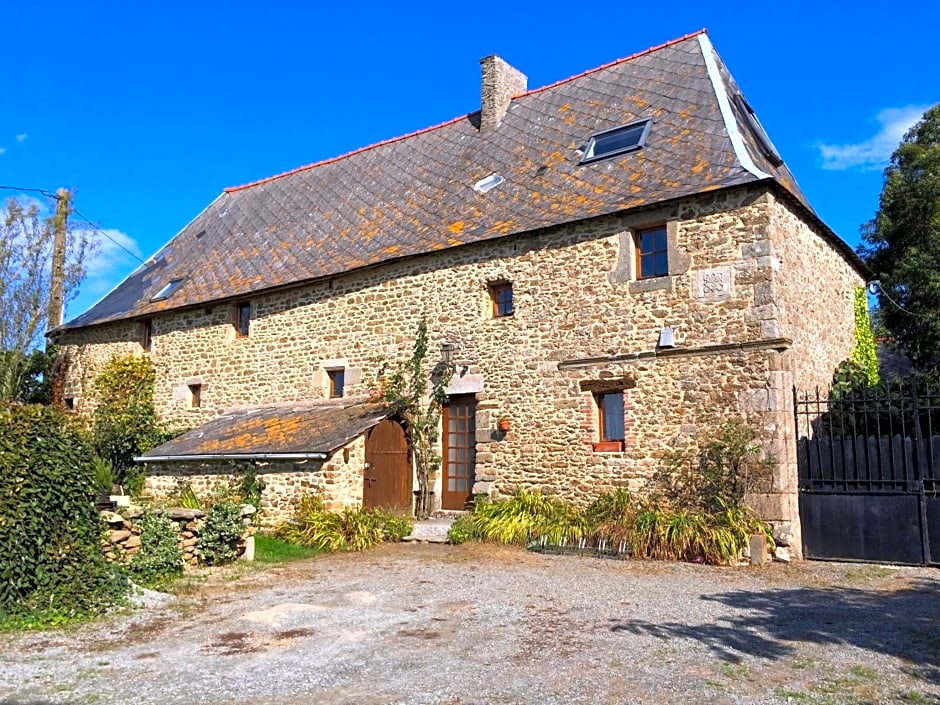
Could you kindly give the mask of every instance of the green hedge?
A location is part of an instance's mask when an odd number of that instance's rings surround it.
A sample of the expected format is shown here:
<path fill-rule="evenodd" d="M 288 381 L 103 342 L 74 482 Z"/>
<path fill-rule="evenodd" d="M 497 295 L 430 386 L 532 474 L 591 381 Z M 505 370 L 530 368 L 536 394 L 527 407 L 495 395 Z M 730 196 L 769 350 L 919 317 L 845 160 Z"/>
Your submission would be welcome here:
<path fill-rule="evenodd" d="M 127 579 L 122 570 L 106 562 L 101 549 L 102 526 L 94 504 L 96 489 L 92 448 L 86 434 L 76 422 L 50 407 L 34 405 L 1 404 L 0 409 L 0 621 L 24 620 L 29 624 L 57 623 L 100 612 L 121 599 L 127 592 Z"/>

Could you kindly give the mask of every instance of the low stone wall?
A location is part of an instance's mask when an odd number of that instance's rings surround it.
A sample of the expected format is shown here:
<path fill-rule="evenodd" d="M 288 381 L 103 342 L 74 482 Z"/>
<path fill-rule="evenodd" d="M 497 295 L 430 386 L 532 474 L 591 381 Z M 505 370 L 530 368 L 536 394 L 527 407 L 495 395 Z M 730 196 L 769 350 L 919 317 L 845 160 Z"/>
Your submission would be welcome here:
<path fill-rule="evenodd" d="M 143 511 L 133 508 L 125 512 L 126 516 L 110 511 L 102 512 L 102 517 L 108 526 L 108 530 L 102 542 L 106 558 L 110 561 L 126 564 L 141 547 L 141 528 L 134 520 L 142 516 Z M 161 510 L 170 520 L 171 525 L 178 536 L 178 541 L 183 557 L 184 566 L 189 568 L 196 567 L 201 561 L 200 551 L 197 547 L 200 532 L 204 524 L 205 512 L 200 510 L 179 508 L 168 508 Z M 242 521 L 245 529 L 237 548 L 239 558 L 246 557 L 250 560 L 253 556 L 253 551 L 245 549 L 253 540 L 255 528 L 251 519 L 251 512 L 245 512 Z"/>

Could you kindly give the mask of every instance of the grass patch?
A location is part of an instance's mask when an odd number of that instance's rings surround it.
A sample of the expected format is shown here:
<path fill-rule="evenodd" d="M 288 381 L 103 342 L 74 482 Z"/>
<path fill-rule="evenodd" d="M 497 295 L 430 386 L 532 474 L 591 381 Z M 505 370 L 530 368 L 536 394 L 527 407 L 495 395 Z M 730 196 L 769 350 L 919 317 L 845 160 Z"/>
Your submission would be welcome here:
<path fill-rule="evenodd" d="M 288 542 L 273 536 L 258 533 L 255 537 L 255 562 L 268 564 L 295 561 L 313 557 L 325 552 L 322 550 Z"/>
<path fill-rule="evenodd" d="M 878 673 L 873 669 L 859 665 L 855 665 L 850 668 L 850 673 L 857 678 L 861 680 L 873 681 L 878 678 Z"/>
<path fill-rule="evenodd" d="M 747 665 L 740 663 L 724 662 L 721 667 L 721 675 L 730 680 L 737 680 L 746 679 L 748 676 L 748 669 Z"/>

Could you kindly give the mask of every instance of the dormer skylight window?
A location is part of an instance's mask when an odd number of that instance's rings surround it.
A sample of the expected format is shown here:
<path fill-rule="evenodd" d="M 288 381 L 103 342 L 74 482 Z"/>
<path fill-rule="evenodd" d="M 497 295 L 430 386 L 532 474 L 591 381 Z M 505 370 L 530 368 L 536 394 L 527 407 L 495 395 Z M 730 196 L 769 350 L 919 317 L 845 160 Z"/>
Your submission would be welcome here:
<path fill-rule="evenodd" d="M 165 285 L 157 294 L 150 299 L 151 302 L 155 302 L 164 300 L 168 298 L 179 289 L 183 282 L 183 278 L 172 280 Z"/>
<path fill-rule="evenodd" d="M 637 150 L 643 147 L 647 138 L 652 121 L 648 118 L 597 133 L 591 136 L 583 150 L 582 164 L 615 156 Z"/>
<path fill-rule="evenodd" d="M 506 180 L 501 175 L 495 173 L 478 181 L 472 188 L 479 193 L 484 194 L 503 183 Z"/>
<path fill-rule="evenodd" d="M 739 93 L 734 96 L 735 104 L 746 120 L 748 127 L 755 139 L 761 152 L 771 163 L 775 167 L 781 166 L 784 162 L 757 117 L 755 113 L 743 95 Z"/>

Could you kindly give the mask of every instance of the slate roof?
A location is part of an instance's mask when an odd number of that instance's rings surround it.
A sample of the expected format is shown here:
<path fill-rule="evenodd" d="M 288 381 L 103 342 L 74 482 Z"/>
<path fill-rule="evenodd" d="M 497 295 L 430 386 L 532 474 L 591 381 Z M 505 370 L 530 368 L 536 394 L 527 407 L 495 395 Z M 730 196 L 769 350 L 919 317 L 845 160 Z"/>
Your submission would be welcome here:
<path fill-rule="evenodd" d="M 69 329 L 244 296 L 267 289 L 319 279 L 398 259 L 638 207 L 707 191 L 763 180 L 776 184 L 816 218 L 786 166 L 775 167 L 763 156 L 735 108 L 726 106 L 737 87 L 703 31 L 515 97 L 498 130 L 480 133 L 478 111 L 446 123 L 248 185 L 227 189 L 148 262 L 88 311 L 62 326 Z M 581 165 L 579 149 L 593 133 L 648 116 L 654 121 L 644 148 L 615 158 Z M 472 185 L 495 172 L 506 181 L 483 195 L 474 191 Z M 151 302 L 152 296 L 173 279 L 184 279 L 178 290 L 166 300 Z M 822 225 L 832 244 L 857 261 L 852 250 Z"/>
<path fill-rule="evenodd" d="M 388 416 L 388 411 L 380 404 L 370 403 L 360 398 L 345 398 L 340 400 L 284 403 L 230 410 L 199 427 L 146 452 L 137 460 L 143 462 L 155 462 L 159 460 L 177 460 L 195 456 L 241 457 L 331 453 L 371 428 Z"/>

